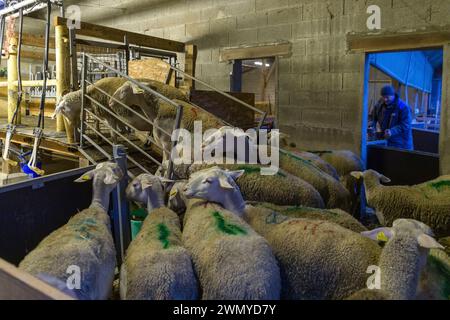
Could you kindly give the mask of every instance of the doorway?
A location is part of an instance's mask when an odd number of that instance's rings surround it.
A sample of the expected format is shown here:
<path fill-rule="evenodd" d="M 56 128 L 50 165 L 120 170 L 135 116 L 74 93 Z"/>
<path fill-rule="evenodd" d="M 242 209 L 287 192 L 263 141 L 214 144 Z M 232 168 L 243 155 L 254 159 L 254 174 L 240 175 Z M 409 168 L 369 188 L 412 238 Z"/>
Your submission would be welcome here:
<path fill-rule="evenodd" d="M 430 49 L 371 53 L 366 55 L 365 93 L 367 97 L 364 113 L 363 134 L 363 148 L 366 152 L 367 167 L 381 172 L 392 179 L 394 184 L 414 184 L 433 179 L 439 175 L 439 140 L 442 106 L 443 48 Z M 402 122 L 394 116 L 384 122 L 379 119 L 383 112 L 381 94 L 381 88 L 387 85 L 391 85 L 399 99 L 407 105 L 411 114 L 411 119 L 413 150 L 404 150 L 401 145 L 393 145 L 390 140 L 385 138 L 385 130 L 400 125 Z M 414 176 L 409 172 L 415 172 Z"/>

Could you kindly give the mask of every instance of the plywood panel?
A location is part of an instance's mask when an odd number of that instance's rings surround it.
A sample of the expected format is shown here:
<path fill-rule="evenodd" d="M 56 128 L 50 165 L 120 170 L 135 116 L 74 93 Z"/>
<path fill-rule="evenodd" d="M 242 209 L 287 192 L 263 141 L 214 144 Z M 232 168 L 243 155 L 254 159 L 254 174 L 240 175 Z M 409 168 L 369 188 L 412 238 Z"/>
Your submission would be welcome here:
<path fill-rule="evenodd" d="M 170 65 L 166 62 L 160 59 L 156 58 L 149 58 L 144 60 L 137 60 L 129 61 L 129 75 L 134 78 L 144 78 L 154 80 L 165 83 L 175 86 L 175 73 L 171 71 Z"/>

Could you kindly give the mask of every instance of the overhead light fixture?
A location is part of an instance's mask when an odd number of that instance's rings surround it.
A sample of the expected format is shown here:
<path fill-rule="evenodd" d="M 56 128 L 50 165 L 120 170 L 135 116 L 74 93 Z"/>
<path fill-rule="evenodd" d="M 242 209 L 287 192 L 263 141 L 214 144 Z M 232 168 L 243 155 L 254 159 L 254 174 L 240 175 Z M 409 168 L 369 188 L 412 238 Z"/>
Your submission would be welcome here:
<path fill-rule="evenodd" d="M 254 64 L 260 66 L 264 65 L 263 64 L 263 63 L 259 61 L 255 61 Z"/>
<path fill-rule="evenodd" d="M 270 64 L 266 63 L 265 65 L 266 67 L 270 67 Z"/>

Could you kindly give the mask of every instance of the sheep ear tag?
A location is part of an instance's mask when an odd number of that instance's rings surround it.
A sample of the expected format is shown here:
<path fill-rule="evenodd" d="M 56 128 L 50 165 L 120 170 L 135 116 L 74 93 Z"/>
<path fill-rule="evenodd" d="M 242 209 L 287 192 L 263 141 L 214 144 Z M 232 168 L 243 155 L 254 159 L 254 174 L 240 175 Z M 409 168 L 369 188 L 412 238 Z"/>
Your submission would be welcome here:
<path fill-rule="evenodd" d="M 351 172 L 351 176 L 352 176 L 357 179 L 361 179 L 363 177 L 363 173 L 358 171 L 353 171 L 355 172 Z"/>
<path fill-rule="evenodd" d="M 144 92 L 145 91 L 138 86 L 133 83 L 131 83 L 131 87 L 133 91 L 133 94 L 143 94 Z"/>
<path fill-rule="evenodd" d="M 219 180 L 220 186 L 221 188 L 226 189 L 234 189 L 234 187 L 229 183 L 225 177 L 221 177 Z"/>
<path fill-rule="evenodd" d="M 361 235 L 370 239 L 377 241 L 387 242 L 391 237 L 392 239 L 393 234 L 390 228 L 379 228 L 370 231 L 366 231 L 361 233 Z"/>
<path fill-rule="evenodd" d="M 91 180 L 93 175 L 93 171 L 89 171 L 91 172 L 88 172 L 83 175 L 79 178 L 75 180 L 74 181 L 74 182 L 81 183 Z"/>
<path fill-rule="evenodd" d="M 172 199 L 177 196 L 178 192 L 179 191 L 175 188 L 174 188 L 170 191 L 169 195 L 169 199 Z"/>
<path fill-rule="evenodd" d="M 442 245 L 437 242 L 434 238 L 430 236 L 425 234 L 420 234 L 417 239 L 420 246 L 424 248 L 431 249 L 445 249 Z"/>

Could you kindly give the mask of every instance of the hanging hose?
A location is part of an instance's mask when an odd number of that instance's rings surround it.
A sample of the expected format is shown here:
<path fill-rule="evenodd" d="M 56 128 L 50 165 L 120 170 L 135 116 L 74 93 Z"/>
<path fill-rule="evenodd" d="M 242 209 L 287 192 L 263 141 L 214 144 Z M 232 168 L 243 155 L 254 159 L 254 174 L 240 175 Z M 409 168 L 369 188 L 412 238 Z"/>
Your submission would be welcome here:
<path fill-rule="evenodd" d="M 43 62 L 43 81 L 42 94 L 40 102 L 38 124 L 33 133 L 35 138 L 34 140 L 33 151 L 28 164 L 29 169 L 35 173 L 40 176 L 44 175 L 44 171 L 38 168 L 37 169 L 38 151 L 43 133 L 44 127 L 44 117 L 47 85 L 48 73 L 49 47 L 51 11 L 52 9 L 50 1 L 47 1 L 47 15 L 46 19 L 45 42 L 45 50 Z"/>
<path fill-rule="evenodd" d="M 19 8 L 19 34 L 17 52 L 17 61 L 18 83 L 18 94 L 16 108 L 12 117 L 11 122 L 7 127 L 5 142 L 5 148 L 3 152 L 3 160 L 13 166 L 17 166 L 18 163 L 9 159 L 9 150 L 11 142 L 12 137 L 15 132 L 17 122 L 17 118 L 18 113 L 22 100 L 22 88 L 21 65 L 21 50 L 22 44 L 23 22 L 23 8 Z"/>

